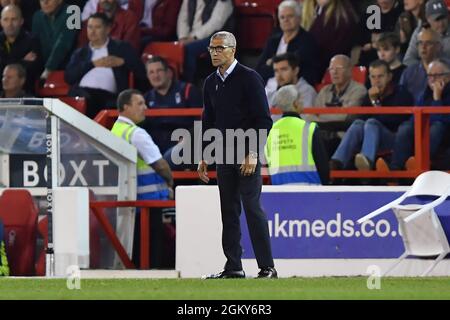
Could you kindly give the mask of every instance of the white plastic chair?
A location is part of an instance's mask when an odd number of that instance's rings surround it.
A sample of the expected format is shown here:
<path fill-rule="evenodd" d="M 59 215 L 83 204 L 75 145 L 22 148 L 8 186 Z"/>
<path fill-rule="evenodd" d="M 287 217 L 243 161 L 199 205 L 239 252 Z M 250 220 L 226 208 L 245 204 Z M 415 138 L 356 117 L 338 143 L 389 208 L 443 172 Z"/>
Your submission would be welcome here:
<path fill-rule="evenodd" d="M 424 271 L 421 276 L 425 276 L 431 272 L 434 268 L 450 251 L 449 243 L 441 224 L 434 210 L 434 208 L 444 202 L 450 194 L 450 174 L 440 171 L 429 171 L 423 173 L 417 177 L 413 184 L 403 195 L 389 203 L 359 219 L 357 222 L 362 223 L 390 209 L 392 209 L 398 221 L 400 233 L 405 247 L 405 251 L 398 259 L 383 275 L 385 275 L 394 269 L 404 259 L 409 256 L 437 256 L 432 265 Z M 423 195 L 434 196 L 440 197 L 429 203 L 425 204 L 414 204 L 400 205 L 408 197 Z"/>

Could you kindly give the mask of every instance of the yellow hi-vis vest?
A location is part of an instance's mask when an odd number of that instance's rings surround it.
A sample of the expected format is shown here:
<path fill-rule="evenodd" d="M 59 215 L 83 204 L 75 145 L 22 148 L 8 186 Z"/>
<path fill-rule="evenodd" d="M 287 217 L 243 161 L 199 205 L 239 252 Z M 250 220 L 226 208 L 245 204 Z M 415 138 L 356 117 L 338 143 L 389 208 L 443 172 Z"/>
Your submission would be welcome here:
<path fill-rule="evenodd" d="M 317 124 L 307 122 L 298 117 L 286 116 L 275 122 L 269 134 L 265 148 L 265 153 L 271 177 L 272 184 L 276 185 L 283 184 L 322 184 L 316 168 L 312 152 L 312 146 L 313 134 Z"/>
<path fill-rule="evenodd" d="M 137 170 L 137 198 L 140 200 L 146 200 L 169 199 L 169 190 L 163 178 L 155 172 L 153 168 L 146 163 L 138 153 Z M 133 133 L 138 127 L 122 121 L 116 121 L 111 131 L 115 135 L 124 139 L 128 142 L 131 143 L 130 139 Z"/>

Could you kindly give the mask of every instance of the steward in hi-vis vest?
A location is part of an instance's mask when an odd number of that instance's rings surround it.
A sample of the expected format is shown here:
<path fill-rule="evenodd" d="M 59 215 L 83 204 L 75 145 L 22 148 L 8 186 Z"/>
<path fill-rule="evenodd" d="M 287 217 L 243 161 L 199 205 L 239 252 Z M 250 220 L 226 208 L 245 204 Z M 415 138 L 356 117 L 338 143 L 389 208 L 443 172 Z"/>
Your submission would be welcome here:
<path fill-rule="evenodd" d="M 292 85 L 281 87 L 276 93 L 272 103 L 283 111 L 283 117 L 274 123 L 268 137 L 265 148 L 265 154 L 271 179 L 272 185 L 289 184 L 309 184 L 314 185 L 327 184 L 329 179 L 328 158 L 319 134 L 317 125 L 313 122 L 307 122 L 300 118 L 299 114 L 302 110 L 300 97 L 296 87 Z"/>
<path fill-rule="evenodd" d="M 138 172 L 137 183 L 137 198 L 140 200 L 166 199 L 173 198 L 173 180 L 170 168 L 166 161 L 163 159 L 158 147 L 153 141 L 150 135 L 143 129 L 135 125 L 145 119 L 145 110 L 146 108 L 144 99 L 141 93 L 136 90 L 130 89 L 124 91 L 119 95 L 118 104 L 120 115 L 111 130 L 112 133 L 124 139 L 136 147 L 138 151 L 137 174 Z"/>

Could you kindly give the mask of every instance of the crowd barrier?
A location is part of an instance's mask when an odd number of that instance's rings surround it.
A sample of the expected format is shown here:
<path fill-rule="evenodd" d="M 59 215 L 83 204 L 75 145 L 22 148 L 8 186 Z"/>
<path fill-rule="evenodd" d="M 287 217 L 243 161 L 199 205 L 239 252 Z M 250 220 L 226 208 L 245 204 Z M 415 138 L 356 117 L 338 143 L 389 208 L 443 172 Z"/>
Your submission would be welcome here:
<path fill-rule="evenodd" d="M 341 170 L 332 170 L 330 173 L 330 178 L 414 178 L 423 172 L 430 170 L 429 141 L 429 123 L 430 115 L 435 114 L 450 114 L 450 107 L 445 106 L 439 107 L 409 107 L 397 106 L 395 107 L 329 107 L 323 108 L 317 107 L 305 108 L 303 113 L 308 114 L 369 114 L 373 115 L 386 114 L 401 114 L 414 116 L 414 130 L 415 150 L 414 154 L 417 164 L 416 168 L 407 170 L 397 170 L 385 172 L 375 171 Z M 156 108 L 146 110 L 146 116 L 156 117 L 161 116 L 188 116 L 201 117 L 202 108 Z M 110 129 L 118 115 L 118 110 L 103 110 L 96 116 L 95 121 Z M 178 172 L 173 172 L 174 179 L 198 179 L 197 172 Z M 281 114 L 280 110 L 271 107 L 271 114 Z M 267 176 L 266 170 L 262 174 Z"/>

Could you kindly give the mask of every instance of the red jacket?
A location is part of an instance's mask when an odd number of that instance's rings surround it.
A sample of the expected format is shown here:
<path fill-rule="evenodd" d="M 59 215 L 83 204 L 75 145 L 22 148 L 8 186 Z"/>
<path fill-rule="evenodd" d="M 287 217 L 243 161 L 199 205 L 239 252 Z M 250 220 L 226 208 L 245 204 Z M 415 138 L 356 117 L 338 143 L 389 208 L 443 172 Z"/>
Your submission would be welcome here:
<path fill-rule="evenodd" d="M 139 22 L 135 15 L 132 11 L 128 10 L 124 10 L 119 7 L 116 12 L 110 34 L 110 37 L 117 40 L 127 41 L 140 53 L 140 35 Z M 84 46 L 88 44 L 87 31 L 87 21 L 85 21 L 79 36 L 78 43 L 78 47 Z"/>
<path fill-rule="evenodd" d="M 182 0 L 158 0 L 153 8 L 152 13 L 152 28 L 145 27 L 141 29 L 141 35 L 153 36 L 159 41 L 170 40 L 174 40 L 176 37 L 176 32 L 178 15 L 181 5 Z"/>

